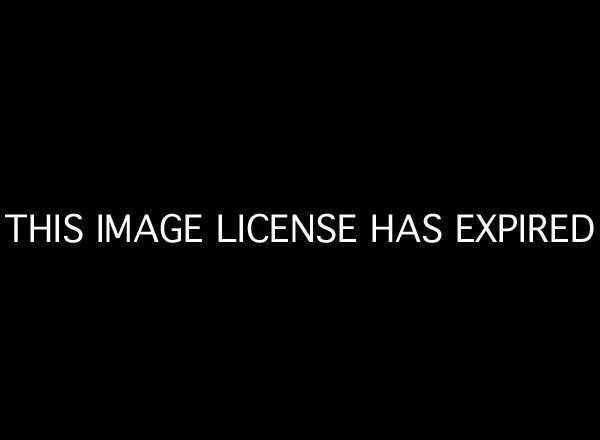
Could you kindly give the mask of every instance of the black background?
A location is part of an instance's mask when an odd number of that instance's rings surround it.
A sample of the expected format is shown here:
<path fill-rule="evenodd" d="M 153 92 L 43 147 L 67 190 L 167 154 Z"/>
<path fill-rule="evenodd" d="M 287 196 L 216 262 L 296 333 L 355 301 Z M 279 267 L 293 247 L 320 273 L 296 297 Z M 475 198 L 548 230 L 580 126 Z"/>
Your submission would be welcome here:
<path fill-rule="evenodd" d="M 593 342 L 597 335 L 594 275 L 597 241 L 586 245 L 518 246 L 461 246 L 455 243 L 453 219 L 457 213 L 585 213 L 597 219 L 593 154 L 597 94 L 591 30 L 580 17 L 549 20 L 539 15 L 451 11 L 310 14 L 237 10 L 218 15 L 211 11 L 153 15 L 120 13 L 100 20 L 99 12 L 63 22 L 29 12 L 7 34 L 3 63 L 3 109 L 2 212 L 42 213 L 151 212 L 201 213 L 209 218 L 219 212 L 355 212 L 361 214 L 361 244 L 318 247 L 271 246 L 259 248 L 178 247 L 14 246 L 3 240 L 3 324 L 11 413 L 22 416 L 37 408 L 53 426 L 82 420 L 88 426 L 108 427 L 114 421 L 133 420 L 135 426 L 174 430 L 187 421 L 203 426 L 207 419 L 226 429 L 273 428 L 281 422 L 288 433 L 328 420 L 331 430 L 401 428 L 407 419 L 427 430 L 473 428 L 481 421 L 488 430 L 511 429 L 515 422 L 532 421 L 531 427 L 573 428 L 573 413 L 582 421 L 588 412 L 585 398 L 593 392 Z M 438 246 L 371 247 L 365 221 L 373 213 L 440 213 L 447 222 L 444 241 Z"/>

